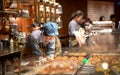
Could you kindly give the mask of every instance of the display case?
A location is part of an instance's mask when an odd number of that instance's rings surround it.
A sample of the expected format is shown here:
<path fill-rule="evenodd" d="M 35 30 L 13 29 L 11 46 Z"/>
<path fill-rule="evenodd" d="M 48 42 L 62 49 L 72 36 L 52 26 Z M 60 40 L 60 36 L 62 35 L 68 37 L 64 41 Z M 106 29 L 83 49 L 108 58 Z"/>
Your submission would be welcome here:
<path fill-rule="evenodd" d="M 47 58 L 42 59 L 40 62 L 41 63 L 36 65 L 39 65 L 33 69 L 26 74 L 32 74 L 34 73 L 35 75 L 46 74 L 55 74 L 66 75 L 64 74 L 73 75 L 119 75 L 120 73 L 120 36 L 119 29 L 118 31 L 114 31 L 110 33 L 99 33 L 90 37 L 89 38 L 86 43 L 88 44 L 84 45 L 83 45 L 79 47 L 73 47 L 69 48 L 67 47 L 62 49 L 63 51 L 63 55 L 57 56 L 56 56 L 54 60 L 50 60 Z"/>

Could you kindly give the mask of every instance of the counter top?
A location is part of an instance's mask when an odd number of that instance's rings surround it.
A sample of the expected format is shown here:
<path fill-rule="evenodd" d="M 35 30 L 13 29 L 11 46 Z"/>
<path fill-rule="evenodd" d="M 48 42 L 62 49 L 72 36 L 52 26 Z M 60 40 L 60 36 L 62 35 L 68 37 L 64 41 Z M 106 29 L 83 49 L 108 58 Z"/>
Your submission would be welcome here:
<path fill-rule="evenodd" d="M 12 47 L 14 48 L 8 48 L 0 50 L 0 63 L 3 65 L 1 66 L 0 67 L 2 67 L 2 75 L 6 75 L 6 64 L 5 63 L 7 59 L 12 59 L 13 61 L 13 58 L 18 57 L 20 57 L 21 52 L 22 48 L 18 48 Z"/>
<path fill-rule="evenodd" d="M 65 47 L 64 46 L 63 51 L 67 51 L 65 50 L 76 53 L 77 52 L 84 52 L 99 53 L 120 53 L 120 30 L 116 30 L 112 32 L 99 33 L 95 33 L 97 34 L 91 36 L 86 40 L 86 44 L 79 47 L 69 47 L 71 48 L 67 47 Z"/>
<path fill-rule="evenodd" d="M 12 49 L 8 48 L 6 49 L 0 50 L 0 59 L 3 59 L 1 58 L 5 59 L 5 57 L 9 57 L 15 55 L 19 54 L 17 55 L 19 55 L 22 49 L 23 48 L 10 48 Z"/>

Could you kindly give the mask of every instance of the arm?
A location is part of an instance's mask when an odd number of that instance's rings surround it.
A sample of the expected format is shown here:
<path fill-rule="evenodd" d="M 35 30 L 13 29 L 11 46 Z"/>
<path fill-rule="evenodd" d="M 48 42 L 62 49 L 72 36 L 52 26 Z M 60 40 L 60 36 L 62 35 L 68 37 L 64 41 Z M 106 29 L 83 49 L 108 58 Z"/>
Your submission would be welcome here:
<path fill-rule="evenodd" d="M 75 35 L 75 33 L 73 32 L 78 31 L 79 28 L 78 27 L 77 23 L 70 23 L 69 26 L 69 31 L 70 35 Z"/>
<path fill-rule="evenodd" d="M 47 53 L 48 55 L 55 54 L 55 39 L 54 39 L 48 43 L 46 49 L 47 47 Z"/>
<path fill-rule="evenodd" d="M 57 35 L 55 38 L 55 55 L 62 54 L 62 49 L 60 40 Z"/>
<path fill-rule="evenodd" d="M 28 44 L 30 44 L 30 48 L 34 51 L 32 52 L 39 56 L 43 55 L 42 54 L 42 51 L 40 49 L 39 43 L 35 37 L 33 36 L 31 36 L 29 42 L 28 40 Z"/>

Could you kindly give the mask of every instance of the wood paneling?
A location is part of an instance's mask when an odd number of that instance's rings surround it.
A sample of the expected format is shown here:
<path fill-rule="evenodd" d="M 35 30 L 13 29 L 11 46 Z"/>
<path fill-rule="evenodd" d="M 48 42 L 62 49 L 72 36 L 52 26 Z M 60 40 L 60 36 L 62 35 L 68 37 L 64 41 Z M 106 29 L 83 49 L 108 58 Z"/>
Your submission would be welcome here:
<path fill-rule="evenodd" d="M 63 15 L 62 13 L 63 26 L 59 31 L 60 35 L 64 35 L 68 34 L 68 25 L 71 18 L 72 13 L 78 10 L 84 11 L 83 12 L 86 17 L 87 15 L 87 0 L 55 0 L 63 6 Z"/>
<path fill-rule="evenodd" d="M 29 10 L 30 17 L 29 18 L 19 17 L 16 18 L 15 23 L 17 23 L 19 28 L 24 32 L 30 33 L 29 32 L 31 31 L 27 28 L 33 23 L 34 11 L 32 10 L 34 10 L 32 5 L 21 5 L 20 7 L 21 9 L 25 9 Z"/>
<path fill-rule="evenodd" d="M 77 10 L 79 10 L 83 11 L 85 16 L 87 16 L 87 12 L 88 14 L 87 9 L 87 1 L 89 0 L 55 0 L 63 6 L 63 12 L 62 17 L 63 23 L 63 27 L 60 29 L 59 30 L 60 35 L 64 35 L 68 34 L 68 24 L 70 20 L 71 16 L 71 14 Z M 30 6 L 26 6 L 21 8 L 28 9 L 29 9 L 31 16 L 30 18 L 21 18 L 21 17 L 16 19 L 17 24 L 18 22 L 19 27 L 20 29 L 21 27 L 22 31 L 29 32 L 28 28 L 27 27 L 33 22 L 33 18 L 34 14 L 33 12 L 34 12 L 32 7 Z M 118 17 L 116 18 L 120 20 L 120 13 L 119 15 L 120 11 L 120 6 L 117 6 L 115 3 L 115 15 Z M 118 0 L 92 0 L 95 1 L 107 1 L 114 2 Z"/>

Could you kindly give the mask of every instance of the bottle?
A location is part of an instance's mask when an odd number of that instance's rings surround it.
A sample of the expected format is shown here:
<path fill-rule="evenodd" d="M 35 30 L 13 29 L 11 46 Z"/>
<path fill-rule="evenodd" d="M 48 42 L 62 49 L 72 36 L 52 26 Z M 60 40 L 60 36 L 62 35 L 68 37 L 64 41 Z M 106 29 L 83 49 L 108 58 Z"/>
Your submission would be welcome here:
<path fill-rule="evenodd" d="M 18 41 L 16 39 L 15 44 L 16 49 L 18 46 Z"/>
<path fill-rule="evenodd" d="M 10 47 L 14 47 L 14 41 L 11 37 L 10 42 Z"/>

